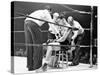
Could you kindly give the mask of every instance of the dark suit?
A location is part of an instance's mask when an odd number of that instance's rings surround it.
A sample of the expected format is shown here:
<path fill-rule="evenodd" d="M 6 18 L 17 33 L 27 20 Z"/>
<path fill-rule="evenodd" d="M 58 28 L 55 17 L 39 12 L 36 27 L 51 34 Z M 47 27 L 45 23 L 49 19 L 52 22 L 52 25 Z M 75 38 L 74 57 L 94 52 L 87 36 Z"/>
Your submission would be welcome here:
<path fill-rule="evenodd" d="M 42 61 L 43 51 L 41 46 L 27 46 L 29 45 L 26 46 L 27 52 L 27 64 L 28 70 L 34 70 L 40 68 L 42 65 Z M 26 20 L 25 23 L 24 27 L 25 25 L 25 36 L 26 44 L 41 44 L 42 42 L 42 34 L 40 30 L 39 29 L 40 27 L 34 22 L 30 20 Z"/>
<path fill-rule="evenodd" d="M 80 58 L 80 54 L 81 50 L 80 51 L 80 46 L 77 46 L 73 52 L 73 58 L 72 63 L 76 65 L 80 64 L 79 63 Z M 80 43 L 81 43 L 83 38 L 85 34 L 85 33 L 78 35 L 74 42 L 75 42 L 75 45 L 80 45 Z"/>

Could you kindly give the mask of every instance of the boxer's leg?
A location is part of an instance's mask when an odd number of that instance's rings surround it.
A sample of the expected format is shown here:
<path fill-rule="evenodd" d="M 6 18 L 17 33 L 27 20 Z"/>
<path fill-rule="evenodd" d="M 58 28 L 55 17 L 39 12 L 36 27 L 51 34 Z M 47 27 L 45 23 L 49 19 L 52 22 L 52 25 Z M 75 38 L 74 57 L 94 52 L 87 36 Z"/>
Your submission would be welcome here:
<path fill-rule="evenodd" d="M 45 60 L 47 64 L 48 63 L 52 53 L 52 46 L 48 46 L 47 49 L 46 56 Z"/>
<path fill-rule="evenodd" d="M 49 60 L 51 56 L 52 52 L 52 46 L 48 46 L 47 48 L 46 57 L 43 65 L 41 69 L 43 70 L 41 71 L 46 71 L 47 69 L 48 64 L 49 66 Z"/>

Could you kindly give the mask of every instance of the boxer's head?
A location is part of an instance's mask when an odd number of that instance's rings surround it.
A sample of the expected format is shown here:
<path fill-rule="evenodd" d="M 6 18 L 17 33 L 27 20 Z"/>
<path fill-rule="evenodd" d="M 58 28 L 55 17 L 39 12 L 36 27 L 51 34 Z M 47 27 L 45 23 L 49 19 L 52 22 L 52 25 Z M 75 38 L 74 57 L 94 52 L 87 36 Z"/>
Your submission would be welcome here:
<path fill-rule="evenodd" d="M 69 16 L 67 20 L 70 25 L 71 25 L 72 27 L 73 23 L 74 20 L 72 16 Z"/>
<path fill-rule="evenodd" d="M 65 13 L 63 12 L 61 12 L 59 16 L 60 19 L 65 18 Z"/>
<path fill-rule="evenodd" d="M 59 17 L 59 13 L 54 13 L 53 16 L 54 19 L 57 19 Z"/>

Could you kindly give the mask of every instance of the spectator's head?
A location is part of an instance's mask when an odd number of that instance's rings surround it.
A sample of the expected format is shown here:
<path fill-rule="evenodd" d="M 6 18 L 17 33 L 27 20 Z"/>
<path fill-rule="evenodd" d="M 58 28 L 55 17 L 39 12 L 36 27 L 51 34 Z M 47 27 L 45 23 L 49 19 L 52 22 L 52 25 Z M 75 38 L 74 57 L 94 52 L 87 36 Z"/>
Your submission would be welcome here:
<path fill-rule="evenodd" d="M 69 16 L 67 20 L 70 25 L 73 25 L 73 22 L 74 20 L 72 16 Z"/>

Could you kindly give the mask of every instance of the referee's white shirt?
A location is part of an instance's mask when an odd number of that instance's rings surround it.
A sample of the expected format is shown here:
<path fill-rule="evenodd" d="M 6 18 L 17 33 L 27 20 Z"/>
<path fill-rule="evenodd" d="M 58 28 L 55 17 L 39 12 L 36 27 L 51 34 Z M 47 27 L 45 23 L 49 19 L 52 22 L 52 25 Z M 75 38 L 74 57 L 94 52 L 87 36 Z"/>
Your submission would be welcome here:
<path fill-rule="evenodd" d="M 30 14 L 29 16 L 39 19 L 46 20 L 44 21 L 54 22 L 53 19 L 52 19 L 50 14 L 48 10 L 44 9 L 45 10 L 38 10 Z M 49 24 L 49 31 L 51 31 L 51 33 L 55 34 L 59 33 L 55 26 L 54 25 L 54 24 L 47 23 Z M 40 26 L 42 26 L 45 22 L 34 19 L 30 18 L 26 18 L 25 20 L 31 20 L 36 23 Z"/>
<path fill-rule="evenodd" d="M 72 38 L 73 39 L 78 35 L 83 33 L 84 31 L 84 30 L 80 24 L 80 23 L 74 20 L 73 23 L 73 27 L 75 27 L 79 29 L 75 31 L 74 32 L 73 30 L 74 34 Z"/>

